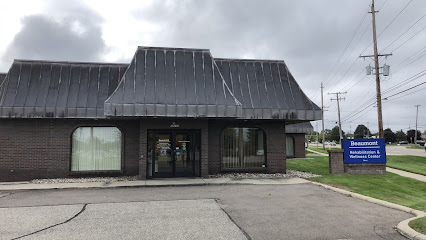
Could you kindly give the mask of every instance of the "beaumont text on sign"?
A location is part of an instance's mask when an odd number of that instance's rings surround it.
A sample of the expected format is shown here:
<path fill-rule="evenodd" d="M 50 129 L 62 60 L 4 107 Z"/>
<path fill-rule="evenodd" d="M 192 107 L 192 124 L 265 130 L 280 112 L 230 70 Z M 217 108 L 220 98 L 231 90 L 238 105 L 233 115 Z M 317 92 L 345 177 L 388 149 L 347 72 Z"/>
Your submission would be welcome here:
<path fill-rule="evenodd" d="M 384 139 L 343 139 L 344 153 L 344 163 L 386 163 L 386 158 L 385 143 Z"/>

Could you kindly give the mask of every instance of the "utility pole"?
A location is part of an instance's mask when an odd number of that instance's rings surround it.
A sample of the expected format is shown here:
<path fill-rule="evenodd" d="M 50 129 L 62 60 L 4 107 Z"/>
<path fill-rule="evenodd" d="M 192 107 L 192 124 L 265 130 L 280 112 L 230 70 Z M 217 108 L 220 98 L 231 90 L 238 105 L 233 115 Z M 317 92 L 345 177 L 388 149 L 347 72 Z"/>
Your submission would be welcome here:
<path fill-rule="evenodd" d="M 372 0 L 371 8 L 372 18 L 373 33 L 374 51 L 374 55 L 361 56 L 359 56 L 364 58 L 367 57 L 374 57 L 375 65 L 376 85 L 377 107 L 378 116 L 378 120 L 379 138 L 384 138 L 383 124 L 382 113 L 381 92 L 380 85 L 379 59 L 378 58 L 379 56 L 383 56 L 387 57 L 393 54 L 378 54 L 377 40 L 376 35 L 376 26 L 375 13 L 379 11 L 375 11 L 374 4 L 374 0 Z"/>
<path fill-rule="evenodd" d="M 345 100 L 345 98 L 341 98 L 339 95 L 348 93 L 346 92 L 337 92 L 335 93 L 328 93 L 330 94 L 334 94 L 336 95 L 336 99 L 331 98 L 330 100 L 332 101 L 335 100 L 337 101 L 338 113 L 338 122 L 339 128 L 340 142 L 341 144 L 343 137 L 341 127 L 340 109 L 340 105 L 339 104 L 340 100 Z"/>
<path fill-rule="evenodd" d="M 416 109 L 417 107 L 416 116 L 416 124 L 415 133 L 415 137 L 414 142 L 416 146 L 417 144 L 417 128 L 418 114 L 418 110 L 419 106 L 422 106 L 420 105 L 415 105 Z"/>
<path fill-rule="evenodd" d="M 321 101 L 322 123 L 322 140 L 323 150 L 325 150 L 325 137 L 324 120 L 324 106 L 323 101 L 324 103 L 323 98 L 323 82 L 321 82 Z"/>

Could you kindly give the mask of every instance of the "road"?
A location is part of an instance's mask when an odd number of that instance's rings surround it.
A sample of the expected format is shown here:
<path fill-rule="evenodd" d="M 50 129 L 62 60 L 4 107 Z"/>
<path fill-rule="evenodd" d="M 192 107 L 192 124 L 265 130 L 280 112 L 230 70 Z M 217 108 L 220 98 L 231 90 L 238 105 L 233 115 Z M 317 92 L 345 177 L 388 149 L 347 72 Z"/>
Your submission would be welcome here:
<path fill-rule="evenodd" d="M 209 186 L 172 187 L 60 190 L 19 191 L 11 194 L 3 191 L 0 195 L 0 239 L 10 239 L 22 237 L 21 239 L 200 239 L 406 239 L 393 229 L 400 221 L 410 218 L 410 214 L 349 197 L 309 183 L 286 185 L 233 185 Z"/>
<path fill-rule="evenodd" d="M 424 149 L 409 149 L 405 147 L 407 146 L 387 146 L 386 149 L 386 154 L 389 155 L 406 155 L 419 156 L 426 157 L 426 153 Z"/>

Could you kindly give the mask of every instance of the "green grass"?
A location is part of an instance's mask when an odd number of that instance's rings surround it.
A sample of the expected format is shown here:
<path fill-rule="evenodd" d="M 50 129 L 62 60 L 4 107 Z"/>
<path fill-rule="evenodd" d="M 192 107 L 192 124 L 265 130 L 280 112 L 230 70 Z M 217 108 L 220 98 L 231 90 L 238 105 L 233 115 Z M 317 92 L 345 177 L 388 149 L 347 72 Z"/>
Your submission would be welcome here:
<path fill-rule="evenodd" d="M 383 175 L 368 175 L 346 174 L 329 174 L 329 168 L 328 157 L 316 156 L 309 159 L 287 159 L 287 168 L 302 171 L 315 173 L 323 175 L 323 177 L 309 179 L 311 180 L 334 186 L 375 198 L 402 205 L 419 210 L 426 211 L 426 184 L 423 182 L 408 178 L 403 177 L 389 172 Z"/>
<path fill-rule="evenodd" d="M 326 145 L 326 149 L 324 150 L 322 149 L 322 145 L 319 145 L 318 147 L 315 145 L 310 145 L 308 148 L 315 151 L 326 154 L 328 154 L 327 150 L 329 150 L 329 149 Z M 341 148 L 332 147 L 330 149 L 339 149 Z"/>
<path fill-rule="evenodd" d="M 387 166 L 398 169 L 419 174 L 426 175 L 426 157 L 416 156 L 389 156 L 388 154 L 387 159 Z"/>
<path fill-rule="evenodd" d="M 406 148 L 411 149 L 423 149 L 423 151 L 425 147 L 424 146 L 414 145 L 409 145 L 411 146 L 407 146 Z"/>
<path fill-rule="evenodd" d="M 418 232 L 420 232 L 424 234 L 426 233 L 426 217 L 422 217 L 424 218 L 420 218 L 413 221 L 409 222 L 409 226 Z"/>

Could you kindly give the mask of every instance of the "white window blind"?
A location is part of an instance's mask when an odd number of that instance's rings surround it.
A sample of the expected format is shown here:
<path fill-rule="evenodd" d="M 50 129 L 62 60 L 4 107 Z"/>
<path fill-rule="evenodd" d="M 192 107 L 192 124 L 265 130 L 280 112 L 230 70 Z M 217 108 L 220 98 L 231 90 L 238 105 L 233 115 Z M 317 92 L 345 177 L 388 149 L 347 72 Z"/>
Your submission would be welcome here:
<path fill-rule="evenodd" d="M 222 138 L 222 167 L 226 169 L 239 168 L 258 168 L 265 167 L 264 137 L 264 133 L 261 129 L 255 128 L 228 128 L 224 130 Z"/>
<path fill-rule="evenodd" d="M 122 133 L 117 127 L 80 127 L 75 130 L 72 137 L 72 158 L 71 171 L 97 171 L 120 170 L 121 166 Z"/>

